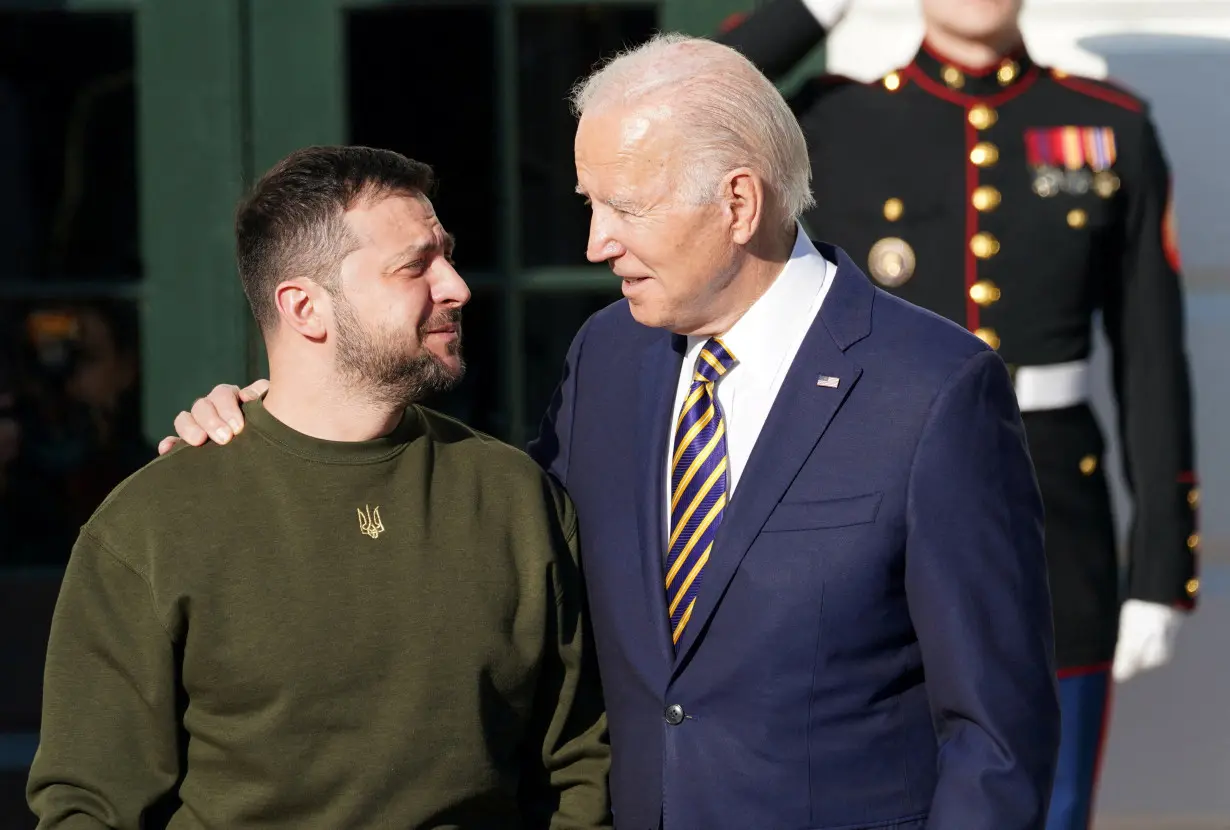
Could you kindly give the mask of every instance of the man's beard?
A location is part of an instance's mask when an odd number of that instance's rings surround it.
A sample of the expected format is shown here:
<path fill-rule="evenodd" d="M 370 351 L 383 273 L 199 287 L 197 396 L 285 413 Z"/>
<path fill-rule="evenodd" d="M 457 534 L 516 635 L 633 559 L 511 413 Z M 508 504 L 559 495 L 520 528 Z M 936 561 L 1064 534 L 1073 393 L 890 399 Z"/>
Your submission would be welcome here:
<path fill-rule="evenodd" d="M 407 336 L 382 329 L 370 331 L 359 321 L 352 307 L 344 297 L 337 296 L 334 303 L 337 332 L 336 358 L 339 374 L 355 389 L 376 402 L 404 407 L 432 394 L 449 391 L 459 383 L 465 373 L 465 363 L 461 358 L 461 309 L 452 309 L 434 315 L 415 332 L 422 351 L 416 356 L 408 356 Z M 460 358 L 456 371 L 424 346 L 428 330 L 451 323 L 457 325 L 457 336 L 448 344 L 448 354 Z"/>

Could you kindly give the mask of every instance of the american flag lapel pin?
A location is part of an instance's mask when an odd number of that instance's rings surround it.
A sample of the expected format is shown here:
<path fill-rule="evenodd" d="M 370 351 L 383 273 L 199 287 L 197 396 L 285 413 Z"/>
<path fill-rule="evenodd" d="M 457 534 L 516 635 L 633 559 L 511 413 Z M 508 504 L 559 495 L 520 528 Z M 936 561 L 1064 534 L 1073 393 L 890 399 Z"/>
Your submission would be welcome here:
<path fill-rule="evenodd" d="M 816 385 L 820 387 L 831 388 L 837 388 L 839 384 L 839 378 L 825 375 L 821 375 L 817 378 Z"/>

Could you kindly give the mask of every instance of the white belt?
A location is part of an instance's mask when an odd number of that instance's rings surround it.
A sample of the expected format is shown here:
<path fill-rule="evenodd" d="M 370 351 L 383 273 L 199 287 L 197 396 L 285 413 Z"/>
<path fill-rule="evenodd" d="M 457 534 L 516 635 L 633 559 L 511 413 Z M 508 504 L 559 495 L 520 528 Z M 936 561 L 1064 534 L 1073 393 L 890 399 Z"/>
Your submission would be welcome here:
<path fill-rule="evenodd" d="M 1077 405 L 1086 402 L 1090 395 L 1089 385 L 1090 367 L 1088 360 L 1070 362 L 1040 366 L 1022 366 L 1016 369 L 1014 380 L 1019 407 L 1022 412 L 1058 409 Z"/>

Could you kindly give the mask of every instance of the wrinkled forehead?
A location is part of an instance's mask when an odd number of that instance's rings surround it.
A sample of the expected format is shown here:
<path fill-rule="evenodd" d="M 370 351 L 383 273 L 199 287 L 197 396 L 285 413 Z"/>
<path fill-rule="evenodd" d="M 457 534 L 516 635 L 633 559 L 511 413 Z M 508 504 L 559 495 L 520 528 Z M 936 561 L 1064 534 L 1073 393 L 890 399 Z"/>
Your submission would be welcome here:
<path fill-rule="evenodd" d="M 388 265 L 395 265 L 394 260 L 412 260 L 417 256 L 435 253 L 451 256 L 454 243 L 453 238 L 443 227 L 429 199 L 421 194 L 391 194 L 356 204 L 345 216 L 345 221 L 358 243 L 355 253 L 389 260 Z"/>
<path fill-rule="evenodd" d="M 367 243 L 414 237 L 427 241 L 444 233 L 431 201 L 424 194 L 416 193 L 393 192 L 364 196 L 345 213 L 345 221 L 352 232 L 362 241 Z"/>

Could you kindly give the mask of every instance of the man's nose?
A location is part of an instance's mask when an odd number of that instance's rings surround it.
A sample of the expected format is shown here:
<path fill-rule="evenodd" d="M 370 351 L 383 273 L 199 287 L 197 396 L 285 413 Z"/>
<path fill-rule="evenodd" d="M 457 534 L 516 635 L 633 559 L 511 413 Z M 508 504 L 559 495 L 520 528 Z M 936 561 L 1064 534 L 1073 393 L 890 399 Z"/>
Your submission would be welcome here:
<path fill-rule="evenodd" d="M 442 261 L 435 270 L 434 279 L 432 285 L 432 299 L 436 304 L 459 308 L 465 305 L 470 300 L 471 292 L 465 281 L 452 265 L 446 261 Z"/>
<path fill-rule="evenodd" d="M 624 247 L 612 235 L 603 218 L 602 219 L 596 210 L 591 216 L 591 220 L 586 252 L 586 257 L 590 262 L 599 263 L 619 257 L 625 253 Z"/>

